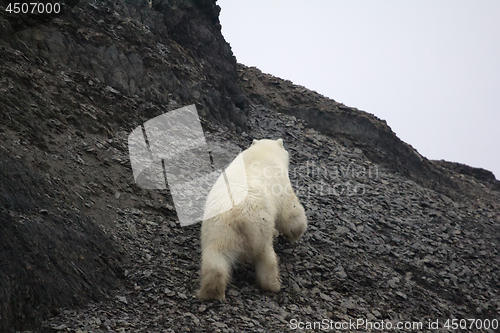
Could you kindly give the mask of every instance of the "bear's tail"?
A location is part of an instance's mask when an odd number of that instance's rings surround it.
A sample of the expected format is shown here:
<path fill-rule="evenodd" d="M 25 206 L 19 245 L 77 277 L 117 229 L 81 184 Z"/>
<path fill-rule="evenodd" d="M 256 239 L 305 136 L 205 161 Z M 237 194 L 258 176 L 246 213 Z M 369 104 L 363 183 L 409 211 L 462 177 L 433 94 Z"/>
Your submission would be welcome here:
<path fill-rule="evenodd" d="M 231 264 L 224 255 L 216 251 L 207 250 L 202 253 L 201 282 L 201 286 L 198 292 L 198 298 L 201 300 L 219 300 L 221 301 L 225 299 L 225 290 L 230 278 L 231 268 Z"/>

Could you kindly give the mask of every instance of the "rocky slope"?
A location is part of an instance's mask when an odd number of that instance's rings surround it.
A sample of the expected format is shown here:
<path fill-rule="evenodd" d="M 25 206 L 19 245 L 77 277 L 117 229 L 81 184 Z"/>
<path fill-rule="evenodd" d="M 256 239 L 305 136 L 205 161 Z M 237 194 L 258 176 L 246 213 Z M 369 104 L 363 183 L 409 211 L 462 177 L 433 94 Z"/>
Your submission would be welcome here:
<path fill-rule="evenodd" d="M 237 64 L 220 31 L 217 6 L 211 1 L 84 1 L 69 3 L 62 16 L 38 18 L 0 15 L 0 332 L 18 330 L 88 332 L 122 331 L 279 332 L 293 329 L 294 320 L 314 322 L 326 319 L 338 322 L 362 319 L 373 322 L 390 321 L 428 322 L 456 318 L 500 319 L 499 274 L 500 213 L 498 182 L 489 172 L 443 161 L 429 161 L 395 136 L 385 122 L 367 113 L 343 105 L 289 82 Z M 208 142 L 230 157 L 249 146 L 253 138 L 283 138 L 292 157 L 290 178 L 308 213 L 310 226 L 302 240 L 293 245 L 279 237 L 276 242 L 284 286 L 279 294 L 261 292 L 254 285 L 252 271 L 243 265 L 236 269 L 225 302 L 199 302 L 194 295 L 198 284 L 199 224 L 180 228 L 169 190 L 143 190 L 134 184 L 127 148 L 127 135 L 137 126 L 158 115 L 193 102 L 197 106 Z"/>
<path fill-rule="evenodd" d="M 454 180 L 453 172 L 470 175 L 491 189 L 500 190 L 500 183 L 491 172 L 480 168 L 474 168 L 458 163 L 449 163 L 442 161 L 430 161 L 420 154 L 410 145 L 400 140 L 391 129 L 386 122 L 369 113 L 344 105 L 305 88 L 294 84 L 288 80 L 284 80 L 262 72 L 254 67 L 249 67 L 239 64 L 238 71 L 241 86 L 252 103 L 260 104 L 282 113 L 292 115 L 306 121 L 309 127 L 313 128 L 324 134 L 341 140 L 345 145 L 359 147 L 373 161 L 381 164 L 400 174 L 416 181 L 424 186 L 432 188 L 452 197 L 458 198 L 464 195 L 475 197 L 482 196 L 472 188 L 465 186 L 463 182 Z"/>

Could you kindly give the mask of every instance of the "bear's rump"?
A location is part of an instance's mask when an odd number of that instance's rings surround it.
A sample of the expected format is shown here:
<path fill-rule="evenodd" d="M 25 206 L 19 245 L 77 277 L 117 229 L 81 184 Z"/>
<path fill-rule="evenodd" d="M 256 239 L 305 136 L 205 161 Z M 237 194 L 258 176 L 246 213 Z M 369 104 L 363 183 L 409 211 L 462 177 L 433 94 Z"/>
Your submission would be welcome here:
<path fill-rule="evenodd" d="M 258 256 L 268 244 L 272 243 L 274 232 L 274 217 L 269 214 L 266 210 L 255 211 L 243 209 L 234 209 L 202 222 L 202 250 L 209 246 L 212 250 L 222 252 L 234 259 L 238 260 L 253 261 L 254 257 Z"/>

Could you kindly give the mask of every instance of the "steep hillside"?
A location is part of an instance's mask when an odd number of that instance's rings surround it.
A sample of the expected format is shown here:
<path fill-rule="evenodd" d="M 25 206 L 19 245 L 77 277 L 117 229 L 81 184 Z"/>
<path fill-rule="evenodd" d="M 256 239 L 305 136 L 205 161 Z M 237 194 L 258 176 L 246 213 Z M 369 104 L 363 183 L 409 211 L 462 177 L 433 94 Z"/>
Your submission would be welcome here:
<path fill-rule="evenodd" d="M 419 153 L 410 145 L 400 140 L 391 129 L 386 122 L 369 113 L 344 105 L 301 86 L 296 85 L 291 82 L 263 73 L 255 67 L 248 67 L 240 64 L 238 69 L 240 84 L 251 102 L 264 105 L 274 110 L 305 120 L 308 126 L 317 130 L 324 134 L 341 140 L 347 145 L 358 147 L 373 161 L 384 165 L 404 176 L 408 177 L 427 187 L 437 190 L 447 195 L 458 199 L 462 196 L 481 197 L 482 192 L 476 193 L 473 187 L 468 187 L 461 180 L 457 180 L 452 176 L 456 173 L 473 176 L 475 180 L 496 191 L 500 191 L 500 183 L 490 171 L 478 168 L 474 168 L 456 163 L 449 163 L 438 161 L 430 161 Z"/>
<path fill-rule="evenodd" d="M 252 68 L 239 65 L 221 34 L 216 3 L 208 0 L 98 1 L 67 1 L 62 14 L 50 16 L 8 15 L 2 2 L 0 24 L 0 332 L 20 330 L 82 332 L 132 331 L 257 332 L 282 332 L 292 328 L 293 320 L 308 321 L 410 321 L 426 323 L 449 318 L 500 319 L 500 253 L 500 197 L 498 182 L 488 171 L 442 161 L 430 161 L 396 137 L 383 120 Z M 283 138 L 292 158 L 290 176 L 311 224 L 303 239 L 292 245 L 279 236 L 276 242 L 284 286 L 278 294 L 264 293 L 254 286 L 253 271 L 243 265 L 236 269 L 224 303 L 197 301 L 200 224 L 180 227 L 169 190 L 143 190 L 134 183 L 127 147 L 128 133 L 147 120 L 187 104 L 196 104 L 209 145 L 231 159 L 256 138 Z"/>
<path fill-rule="evenodd" d="M 100 299 L 106 290 L 113 290 L 121 283 L 118 277 L 122 275 L 120 245 L 112 240 L 101 227 L 116 222 L 116 211 L 108 205 L 122 191 L 141 191 L 133 186 L 125 138 L 117 139 L 117 133 L 125 133 L 151 118 L 183 105 L 195 103 L 201 116 L 240 132 L 245 129 L 246 119 L 243 111 L 246 101 L 237 83 L 235 58 L 220 32 L 217 7 L 212 2 L 170 1 L 126 1 L 67 1 L 60 15 L 30 15 L 6 13 L 7 3 L 2 2 L 0 12 L 0 200 L 2 222 L 0 229 L 0 330 L 30 327 L 63 305 L 80 304 L 90 299 Z"/>

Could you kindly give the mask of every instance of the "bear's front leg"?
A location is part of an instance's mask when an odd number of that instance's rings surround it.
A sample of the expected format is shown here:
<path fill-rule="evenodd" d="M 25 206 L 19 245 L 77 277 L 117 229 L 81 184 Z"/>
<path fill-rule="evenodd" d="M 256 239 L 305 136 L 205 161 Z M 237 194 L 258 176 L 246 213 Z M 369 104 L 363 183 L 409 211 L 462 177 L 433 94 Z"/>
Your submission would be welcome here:
<path fill-rule="evenodd" d="M 280 290 L 280 279 L 279 275 L 278 262 L 276 254 L 271 243 L 271 244 L 266 246 L 264 250 L 256 258 L 256 273 L 257 283 L 263 290 L 267 290 L 271 291 L 276 292 Z"/>

